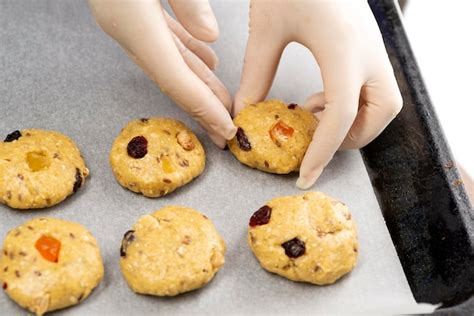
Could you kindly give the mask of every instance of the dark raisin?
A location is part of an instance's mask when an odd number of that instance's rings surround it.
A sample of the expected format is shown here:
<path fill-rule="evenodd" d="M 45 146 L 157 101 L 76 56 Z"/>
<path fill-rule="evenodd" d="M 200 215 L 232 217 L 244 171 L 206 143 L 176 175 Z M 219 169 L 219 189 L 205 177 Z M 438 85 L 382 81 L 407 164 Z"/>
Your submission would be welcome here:
<path fill-rule="evenodd" d="M 128 246 L 133 242 L 135 238 L 134 233 L 136 231 L 132 230 L 128 230 L 124 235 L 120 249 L 120 255 L 121 257 L 125 257 L 126 255 L 126 251 Z"/>
<path fill-rule="evenodd" d="M 142 118 L 139 120 L 143 123 L 146 123 L 150 120 L 147 118 Z"/>
<path fill-rule="evenodd" d="M 249 222 L 249 226 L 255 227 L 255 226 L 267 224 L 270 220 L 272 209 L 272 208 L 266 205 L 256 211 L 251 217 Z"/>
<path fill-rule="evenodd" d="M 77 168 L 76 167 L 75 180 L 73 187 L 73 192 L 75 193 L 81 187 L 83 179 L 82 178 L 81 171 Z"/>
<path fill-rule="evenodd" d="M 292 110 L 296 108 L 298 105 L 294 103 L 292 103 L 288 105 L 287 108 Z"/>
<path fill-rule="evenodd" d="M 4 289 L 2 290 L 7 290 L 8 286 L 9 285 L 5 282 L 4 281 L 2 288 Z"/>
<path fill-rule="evenodd" d="M 250 151 L 251 149 L 251 145 L 243 129 L 239 127 L 238 128 L 236 135 L 239 146 L 243 151 Z"/>
<path fill-rule="evenodd" d="M 293 239 L 281 244 L 281 246 L 285 249 L 285 253 L 288 257 L 292 258 L 296 258 L 302 256 L 305 252 L 306 248 L 305 247 L 305 243 L 299 239 L 295 237 Z"/>
<path fill-rule="evenodd" d="M 22 136 L 21 132 L 18 130 L 15 131 L 7 135 L 4 141 L 5 142 L 10 142 L 14 141 L 18 139 Z"/>
<path fill-rule="evenodd" d="M 147 153 L 147 146 L 148 142 L 146 138 L 142 136 L 136 136 L 129 142 L 127 148 L 127 152 L 129 156 L 136 159 L 143 158 Z"/>

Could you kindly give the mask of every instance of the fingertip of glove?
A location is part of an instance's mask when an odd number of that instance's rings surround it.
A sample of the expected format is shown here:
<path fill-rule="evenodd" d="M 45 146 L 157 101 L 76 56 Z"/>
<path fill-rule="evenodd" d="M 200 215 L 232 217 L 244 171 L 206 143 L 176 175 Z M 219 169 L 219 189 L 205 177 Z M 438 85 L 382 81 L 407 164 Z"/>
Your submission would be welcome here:
<path fill-rule="evenodd" d="M 212 64 L 210 65 L 210 69 L 214 71 L 215 70 L 218 68 L 219 64 L 219 59 L 216 54 L 215 57 L 212 61 Z"/>
<path fill-rule="evenodd" d="M 233 139 L 237 132 L 237 127 L 232 124 L 232 125 L 227 127 L 224 132 L 224 135 L 223 135 L 226 140 L 230 140 Z"/>
<path fill-rule="evenodd" d="M 298 189 L 305 190 L 309 189 L 312 185 L 313 184 L 306 179 L 300 177 L 296 182 L 296 186 Z"/>
<path fill-rule="evenodd" d="M 215 19 L 208 19 L 210 18 L 204 20 L 200 20 L 199 27 L 194 30 L 193 30 L 195 34 L 196 38 L 205 42 L 215 42 L 218 38 L 220 34 L 219 28 Z"/>
<path fill-rule="evenodd" d="M 218 135 L 212 134 L 208 134 L 209 138 L 211 139 L 213 143 L 221 149 L 224 149 L 227 144 L 227 140 Z"/>
<path fill-rule="evenodd" d="M 309 174 L 303 175 L 301 174 L 296 182 L 296 186 L 300 189 L 302 190 L 306 190 L 312 187 L 321 174 L 323 170 L 317 169 Z"/>

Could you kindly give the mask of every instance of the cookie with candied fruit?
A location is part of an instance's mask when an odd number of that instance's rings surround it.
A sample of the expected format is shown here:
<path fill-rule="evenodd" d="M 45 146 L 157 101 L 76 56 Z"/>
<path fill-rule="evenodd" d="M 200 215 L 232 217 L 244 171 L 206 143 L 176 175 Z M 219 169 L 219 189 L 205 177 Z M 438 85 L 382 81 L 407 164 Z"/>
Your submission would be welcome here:
<path fill-rule="evenodd" d="M 167 118 L 148 118 L 131 121 L 120 133 L 114 142 L 110 154 L 110 163 L 116 179 L 123 186 L 134 192 L 140 193 L 148 197 L 159 197 L 167 194 L 188 183 L 201 174 L 204 170 L 206 158 L 204 148 L 194 133 L 180 121 Z"/>
<path fill-rule="evenodd" d="M 87 229 L 78 223 L 52 218 L 35 218 L 9 231 L 3 243 L 2 251 L 0 255 L 0 281 L 6 294 L 19 305 L 38 315 L 42 315 L 47 312 L 65 308 L 83 302 L 97 286 L 103 278 L 104 270 L 100 251 L 96 240 Z"/>
<path fill-rule="evenodd" d="M 287 105 L 279 100 L 271 100 L 248 105 L 238 113 L 234 120 L 238 130 L 235 137 L 228 142 L 229 149 L 240 162 L 250 167 L 271 173 L 286 174 L 294 171 L 298 171 L 306 151 L 311 141 L 318 122 L 317 118 L 310 112 L 294 104 Z"/>
<path fill-rule="evenodd" d="M 16 130 L 7 135 L 3 142 L 0 142 L 0 202 L 16 209 L 37 209 L 56 205 L 77 191 L 84 184 L 89 172 L 78 148 L 70 138 L 58 132 L 36 129 Z"/>

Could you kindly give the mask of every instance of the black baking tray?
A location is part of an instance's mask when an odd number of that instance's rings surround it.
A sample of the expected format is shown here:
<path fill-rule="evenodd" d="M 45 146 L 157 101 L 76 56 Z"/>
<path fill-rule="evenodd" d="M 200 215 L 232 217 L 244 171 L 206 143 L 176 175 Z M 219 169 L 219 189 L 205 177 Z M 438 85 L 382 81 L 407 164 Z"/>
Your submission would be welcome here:
<path fill-rule="evenodd" d="M 440 304 L 444 307 L 458 305 L 474 295 L 474 211 L 468 197 L 437 118 L 404 29 L 398 5 L 392 0 L 370 0 L 369 3 L 379 25 L 404 101 L 404 107 L 398 116 L 378 138 L 362 150 L 362 155 L 388 228 L 413 294 L 417 302 Z"/>

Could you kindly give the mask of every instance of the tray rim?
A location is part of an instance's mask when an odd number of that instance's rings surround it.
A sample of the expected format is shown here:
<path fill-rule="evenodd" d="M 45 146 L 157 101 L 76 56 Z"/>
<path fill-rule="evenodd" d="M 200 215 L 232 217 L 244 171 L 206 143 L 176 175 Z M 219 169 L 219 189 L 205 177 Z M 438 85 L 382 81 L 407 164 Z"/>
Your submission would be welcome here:
<path fill-rule="evenodd" d="M 455 306 L 464 302 L 474 295 L 474 211 L 464 187 L 460 181 L 460 174 L 453 162 L 453 158 L 432 104 L 402 22 L 401 12 L 397 2 L 393 0 L 368 0 L 379 26 L 404 100 L 404 107 L 401 113 L 387 129 L 372 143 L 360 150 L 388 228 L 409 284 L 416 301 L 436 304 L 441 303 L 443 307 Z M 419 243 L 427 243 L 433 255 L 438 256 L 442 250 L 441 260 L 447 261 L 454 255 L 461 260 L 465 259 L 464 264 L 458 262 L 454 270 L 458 283 L 438 282 L 437 286 L 444 286 L 444 290 L 436 289 L 435 282 L 427 285 L 425 281 L 440 275 L 436 265 L 421 272 L 426 273 L 418 276 L 413 273 L 413 264 L 419 259 L 431 255 L 413 251 L 403 242 L 403 234 L 418 229 L 420 225 L 403 219 L 395 210 L 414 206 L 396 202 L 391 195 L 389 182 L 395 178 L 393 174 L 387 178 L 388 173 L 381 170 L 381 158 L 390 162 L 390 150 L 381 148 L 386 144 L 394 141 L 395 128 L 410 123 L 402 114 L 409 111 L 418 115 L 415 119 L 422 129 L 417 130 L 422 136 L 429 149 L 429 155 L 432 159 L 433 168 L 437 174 L 440 190 L 436 190 L 436 199 L 449 201 L 450 210 L 430 209 L 427 205 L 421 210 L 425 227 L 432 234 L 426 239 L 419 239 Z M 463 229 L 462 247 L 454 249 L 442 249 L 436 235 L 449 234 L 448 230 L 433 232 L 433 222 L 444 218 L 446 226 L 450 220 L 455 221 L 457 226 Z M 410 171 L 392 168 L 400 173 L 397 178 Z M 408 156 L 402 158 L 409 160 L 418 159 Z M 461 248 L 463 253 L 453 254 Z M 452 217 L 445 217 L 448 210 Z M 421 186 L 423 179 L 417 179 Z M 471 269 L 465 269 L 470 264 Z M 412 150 L 411 154 L 418 154 Z"/>

